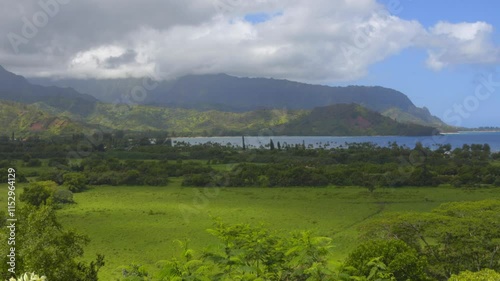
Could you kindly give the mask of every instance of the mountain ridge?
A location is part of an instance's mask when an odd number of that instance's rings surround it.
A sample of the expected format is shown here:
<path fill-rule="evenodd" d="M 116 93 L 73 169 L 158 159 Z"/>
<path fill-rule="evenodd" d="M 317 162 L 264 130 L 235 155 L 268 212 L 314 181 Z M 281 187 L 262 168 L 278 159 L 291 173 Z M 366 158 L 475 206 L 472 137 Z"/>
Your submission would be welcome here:
<path fill-rule="evenodd" d="M 275 135 L 297 135 L 350 136 L 373 135 L 405 135 L 410 136 L 431 135 L 436 133 L 435 128 L 411 124 L 402 124 L 380 114 L 356 104 L 339 104 L 316 108 L 312 110 L 288 110 L 264 109 L 240 113 L 215 111 L 199 111 L 188 109 L 144 106 L 135 106 L 131 108 L 126 105 L 117 105 L 98 103 L 94 112 L 89 116 L 76 120 L 64 113 L 57 114 L 57 109 L 40 102 L 28 105 L 10 101 L 0 101 L 0 133 L 7 137 L 11 132 L 15 132 L 16 136 L 76 134 L 82 133 L 91 134 L 97 129 L 109 133 L 121 131 L 133 134 L 151 132 L 163 133 L 167 132 L 172 136 L 224 136 L 259 135 L 263 133 Z"/>
<path fill-rule="evenodd" d="M 55 86 L 43 86 L 30 83 L 26 78 L 8 71 L 4 68 L 0 66 L 0 99 L 29 104 L 38 102 L 42 102 L 59 109 L 83 115 L 89 114 L 93 109 L 98 100 L 90 95 L 80 93 L 72 88 L 63 88 Z"/>
<path fill-rule="evenodd" d="M 435 133 L 434 125 L 440 125 L 440 120 L 432 116 L 427 109 L 416 107 L 407 96 L 395 90 L 378 86 L 371 87 L 365 86 L 334 87 L 306 84 L 292 81 L 262 78 L 238 78 L 225 74 L 184 76 L 175 81 L 160 82 L 147 95 L 142 105 L 111 103 L 102 103 L 89 94 L 82 94 L 70 87 L 44 86 L 33 84 L 23 77 L 9 72 L 2 68 L 0 72 L 0 99 L 27 104 L 37 111 L 41 120 L 35 120 L 36 116 L 29 115 L 33 126 L 24 131 L 30 132 L 45 131 L 59 131 L 51 129 L 53 124 L 46 120 L 57 120 L 56 127 L 74 123 L 80 125 L 74 126 L 86 131 L 100 126 L 109 130 L 126 130 L 131 132 L 160 131 L 173 131 L 186 135 L 221 135 L 258 134 L 263 130 L 271 130 L 280 135 L 302 134 L 307 135 L 430 135 Z M 116 86 L 123 88 L 120 82 L 129 82 L 131 86 L 136 80 L 125 80 L 121 79 Z M 408 124 L 401 124 L 393 119 L 406 119 Z M 420 124 L 415 124 L 414 117 L 419 115 Z M 382 113 L 389 115 L 394 118 L 385 117 Z M 118 81 L 106 81 L 113 84 Z"/>
<path fill-rule="evenodd" d="M 145 90 L 145 100 L 131 101 L 136 104 L 203 110 L 216 110 L 232 112 L 242 112 L 263 109 L 311 109 L 322 106 L 341 103 L 356 103 L 383 114 L 400 122 L 408 122 L 423 125 L 429 125 L 451 130 L 450 126 L 431 114 L 427 109 L 416 107 L 407 96 L 396 90 L 379 86 L 348 86 L 344 87 L 308 84 L 283 79 L 263 78 L 236 77 L 221 73 L 202 75 L 189 75 L 168 81 L 157 81 L 151 90 Z M 133 78 L 127 79 L 114 79 L 102 80 L 90 79 L 85 82 L 73 79 L 56 81 L 44 79 L 32 79 L 32 81 L 48 85 L 70 86 L 99 98 L 106 97 L 105 102 L 118 102 L 129 99 L 135 87 L 142 87 L 145 79 Z"/>

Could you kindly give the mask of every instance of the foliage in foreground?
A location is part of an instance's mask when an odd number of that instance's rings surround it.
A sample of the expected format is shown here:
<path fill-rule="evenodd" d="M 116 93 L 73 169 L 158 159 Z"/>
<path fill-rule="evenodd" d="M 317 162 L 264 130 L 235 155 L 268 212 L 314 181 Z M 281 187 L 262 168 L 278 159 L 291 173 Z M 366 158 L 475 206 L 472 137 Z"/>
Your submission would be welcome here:
<path fill-rule="evenodd" d="M 252 227 L 246 224 L 240 224 L 232 226 L 216 221 L 214 229 L 208 230 L 211 234 L 218 238 L 221 243 L 216 248 L 207 249 L 200 254 L 196 254 L 186 243 L 181 242 L 183 249 L 181 258 L 175 258 L 171 260 L 158 262 L 158 265 L 162 268 L 156 280 L 303 280 L 330 280 L 333 273 L 326 262 L 331 244 L 331 239 L 326 237 L 313 237 L 310 232 L 295 233 L 285 236 L 261 227 Z M 137 271 L 127 273 L 124 280 L 149 280 L 147 279 L 133 279 L 132 276 L 140 276 Z M 148 273 L 143 273 L 141 277 L 146 277 Z"/>
<path fill-rule="evenodd" d="M 44 276 L 41 276 L 37 275 L 34 273 L 24 273 L 26 274 L 22 274 L 18 279 L 12 278 L 9 279 L 9 281 L 45 281 L 48 279 Z"/>
<path fill-rule="evenodd" d="M 453 275 L 448 281 L 496 281 L 500 280 L 500 273 L 494 271 L 490 269 L 483 269 L 483 270 L 476 272 L 465 271 L 457 275 Z"/>
<path fill-rule="evenodd" d="M 465 271 L 478 271 L 485 269 L 500 270 L 499 252 L 500 248 L 500 202 L 495 199 L 475 202 L 456 202 L 443 204 L 429 213 L 412 213 L 396 214 L 376 220 L 369 224 L 366 229 L 366 237 L 374 237 L 386 239 L 395 239 L 403 241 L 417 251 L 419 255 L 424 257 L 429 261 L 426 271 L 434 280 L 446 280 L 455 274 Z"/>
<path fill-rule="evenodd" d="M 379 240 L 369 241 L 361 244 L 352 252 L 349 255 L 344 263 L 344 271 L 350 272 L 353 276 L 369 276 L 373 275 L 374 263 L 377 262 L 385 271 L 390 273 L 396 280 L 421 280 L 419 281 L 430 280 L 425 271 L 428 264 L 426 258 L 418 255 L 417 251 L 409 246 L 404 241 L 392 239 L 390 240 Z"/>
<path fill-rule="evenodd" d="M 157 276 L 151 276 L 143 266 L 133 265 L 122 269 L 123 281 L 142 281 L 146 280 L 171 281 L 191 280 L 196 281 L 263 280 L 282 281 L 288 280 L 301 281 L 394 281 L 405 280 L 416 281 L 439 280 L 445 281 L 449 278 L 436 274 L 436 268 L 447 268 L 449 264 L 441 260 L 432 260 L 433 264 L 428 263 L 429 256 L 424 252 L 420 251 L 401 240 L 392 238 L 388 240 L 370 240 L 359 245 L 348 257 L 340 267 L 332 268 L 328 261 L 330 257 L 331 239 L 326 237 L 315 237 L 309 232 L 300 232 L 284 235 L 261 227 L 253 227 L 247 224 L 228 225 L 216 220 L 214 229 L 208 231 L 221 242 L 217 247 L 207 248 L 199 254 L 188 247 L 188 243 L 179 242 L 183 250 L 180 258 L 157 262 L 161 270 Z M 477 273 L 456 271 L 456 275 L 450 275 L 450 281 L 474 280 L 483 281 L 498 281 L 494 270 L 483 270 Z M 471 208 L 465 204 L 464 209 Z M 477 204 L 487 204 L 487 202 L 481 202 Z M 483 245 L 475 245 L 476 248 Z"/>
<path fill-rule="evenodd" d="M 498 281 L 499 274 L 495 270 L 500 266 L 497 254 L 499 247 L 500 202 L 492 200 L 485 201 L 443 204 L 432 212 L 407 215 L 402 214 L 382 219 L 367 227 L 367 236 L 372 238 L 356 248 L 339 268 L 333 268 L 329 262 L 332 240 L 326 237 L 315 237 L 309 232 L 300 232 L 285 234 L 269 230 L 261 226 L 256 227 L 246 224 L 228 225 L 217 220 L 209 231 L 220 243 L 198 253 L 189 248 L 187 243 L 179 242 L 183 248 L 181 257 L 158 262 L 160 273 L 153 278 L 143 266 L 133 265 L 122 269 L 123 281 L 167 280 L 218 281 L 234 280 L 313 281 L 397 281 L 401 280 Z M 75 262 L 75 258 L 81 256 L 85 238 L 75 233 L 62 230 L 55 219 L 54 209 L 50 205 L 42 204 L 38 206 L 27 205 L 21 212 L 26 221 L 19 235 L 27 243 L 21 247 L 19 266 L 22 270 L 31 269 L 48 276 L 48 280 L 96 281 L 99 267 L 104 265 L 101 255 L 89 265 Z"/>
<path fill-rule="evenodd" d="M 41 185 L 35 185 L 37 192 L 29 189 L 22 194 L 26 204 L 16 211 L 16 271 L 33 271 L 45 275 L 50 281 L 96 281 L 99 269 L 105 264 L 103 255 L 98 255 L 96 260 L 88 264 L 76 261 L 83 256 L 83 247 L 90 241 L 87 237 L 76 232 L 63 229 L 62 225 L 58 222 L 55 209 L 49 193 L 43 193 L 45 187 Z M 1 265 L 2 279 L 11 277 L 7 270 L 7 254 L 10 246 L 3 242 L 0 246 L 0 252 L 3 256 Z M 6 227 L 2 227 L 0 234 L 0 239 L 5 242 L 9 234 Z M 7 220 L 3 216 L 0 226 L 5 225 Z"/>

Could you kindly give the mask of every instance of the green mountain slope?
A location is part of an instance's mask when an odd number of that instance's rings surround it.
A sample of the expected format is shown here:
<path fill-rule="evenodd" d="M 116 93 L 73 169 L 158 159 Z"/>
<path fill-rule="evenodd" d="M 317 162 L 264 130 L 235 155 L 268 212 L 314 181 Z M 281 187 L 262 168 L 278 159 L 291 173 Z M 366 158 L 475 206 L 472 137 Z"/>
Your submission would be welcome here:
<path fill-rule="evenodd" d="M 202 135 L 207 136 L 238 135 L 242 134 L 257 135 L 263 130 L 276 127 L 287 123 L 303 116 L 308 112 L 304 110 L 287 111 L 281 110 L 262 110 L 239 113 L 227 112 L 211 110 L 212 111 L 199 111 L 187 109 L 144 106 L 135 106 L 131 107 L 124 105 L 98 104 L 93 114 L 87 117 L 87 122 L 91 124 L 98 124 L 103 126 L 121 130 L 140 132 L 141 131 L 167 131 L 173 133 L 184 135 L 200 136 Z"/>
<path fill-rule="evenodd" d="M 309 114 L 287 123 L 282 130 L 282 134 L 293 135 L 336 135 L 340 136 L 367 135 L 403 135 L 408 136 L 431 135 L 437 133 L 436 129 L 432 127 L 419 125 L 415 124 L 399 123 L 387 117 L 356 104 L 339 104 L 330 106 L 314 108 Z"/>
<path fill-rule="evenodd" d="M 247 135 L 258 135 L 264 133 L 271 133 L 275 135 L 336 135 L 340 136 L 357 135 L 430 135 L 435 133 L 435 128 L 413 124 L 402 124 L 380 114 L 355 104 L 340 104 L 316 108 L 312 110 L 278 110 L 274 109 L 253 111 L 240 113 L 216 111 L 199 111 L 186 109 L 140 106 L 129 107 L 124 105 L 120 106 L 105 104 L 99 104 L 93 114 L 87 118 L 87 122 L 121 130 L 136 131 L 163 131 L 174 132 L 178 135 L 191 136 L 202 136 Z"/>
<path fill-rule="evenodd" d="M 401 123 L 409 123 L 422 125 L 427 126 L 432 126 L 438 128 L 442 131 L 450 132 L 457 131 L 457 128 L 446 124 L 438 118 L 430 114 L 427 108 L 415 108 L 407 112 L 395 107 L 382 111 L 382 115 L 383 115 Z"/>
<path fill-rule="evenodd" d="M 326 136 L 377 135 L 430 135 L 434 133 L 434 128 L 411 124 L 402 124 L 371 110 L 355 104 L 340 104 L 316 108 L 312 110 L 283 110 L 271 109 L 252 111 L 239 113 L 219 111 L 198 111 L 189 109 L 141 106 L 130 106 L 97 103 L 94 112 L 88 116 L 72 115 L 42 103 L 27 105 L 12 102 L 0 101 L 0 124 L 2 128 L 0 134 L 7 135 L 14 131 L 17 136 L 37 134 L 48 135 L 56 135 L 78 133 L 91 133 L 92 129 L 98 127 L 105 130 L 121 130 L 132 133 L 154 131 L 166 132 L 180 136 L 215 136 L 271 134 L 276 135 L 322 135 Z"/>
<path fill-rule="evenodd" d="M 8 101 L 0 101 L 0 135 L 9 136 L 13 133 L 17 136 L 20 137 L 31 135 L 59 135 L 76 133 L 89 132 L 89 127 L 74 121 L 67 117 L 61 115 L 59 116 L 53 115 L 35 105 L 29 105 Z"/>
<path fill-rule="evenodd" d="M 393 89 L 376 86 L 357 86 L 337 87 L 308 84 L 279 79 L 255 78 L 236 77 L 224 74 L 214 74 L 212 75 L 190 75 L 167 81 L 159 81 L 148 91 L 144 100 L 133 102 L 157 106 L 174 107 L 204 111 L 213 110 L 233 112 L 241 112 L 265 109 L 311 110 L 316 107 L 337 104 L 343 104 L 356 103 L 402 122 L 416 123 L 423 125 L 443 127 L 447 125 L 426 109 L 416 107 L 408 97 L 402 93 Z M 97 80 L 93 79 L 85 80 L 72 79 L 53 80 L 43 79 L 31 79 L 31 81 L 44 85 L 55 85 L 74 88 L 83 93 L 87 93 L 105 102 L 115 102 L 130 98 L 131 94 L 137 86 L 141 87 L 146 80 L 134 78 L 124 79 Z M 399 113 L 391 112 L 395 110 Z"/>

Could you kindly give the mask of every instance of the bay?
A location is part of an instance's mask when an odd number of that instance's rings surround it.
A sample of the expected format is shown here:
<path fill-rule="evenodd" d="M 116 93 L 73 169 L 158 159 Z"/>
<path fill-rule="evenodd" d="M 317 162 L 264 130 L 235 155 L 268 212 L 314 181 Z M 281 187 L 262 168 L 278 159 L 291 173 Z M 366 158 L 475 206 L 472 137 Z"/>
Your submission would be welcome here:
<path fill-rule="evenodd" d="M 261 136 L 245 136 L 245 142 L 246 146 L 251 148 L 266 147 L 272 139 L 276 146 L 278 141 L 282 145 L 286 144 L 291 145 L 301 145 L 304 143 L 306 147 L 315 148 L 321 147 L 330 148 L 343 146 L 344 147 L 350 143 L 361 143 L 368 142 L 380 146 L 386 146 L 395 141 L 398 145 L 402 145 L 413 148 L 418 141 L 427 147 L 436 148 L 438 145 L 449 144 L 454 148 L 461 147 L 465 144 L 488 144 L 491 148 L 491 150 L 496 152 L 500 151 L 500 132 L 459 132 L 459 133 L 417 137 L 397 136 L 348 136 L 350 137 L 340 136 L 273 136 L 269 135 Z M 193 145 L 211 142 L 226 145 L 242 146 L 242 136 L 237 137 L 193 137 L 173 138 L 174 144 L 180 142 L 185 142 Z"/>

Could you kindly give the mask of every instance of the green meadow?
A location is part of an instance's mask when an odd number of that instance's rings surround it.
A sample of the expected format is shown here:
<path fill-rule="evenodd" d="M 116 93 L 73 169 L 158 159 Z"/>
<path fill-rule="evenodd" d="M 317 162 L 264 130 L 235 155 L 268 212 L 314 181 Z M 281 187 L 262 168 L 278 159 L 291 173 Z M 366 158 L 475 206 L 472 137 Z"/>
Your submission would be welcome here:
<path fill-rule="evenodd" d="M 163 187 L 137 186 L 99 186 L 82 193 L 74 194 L 76 203 L 65 207 L 59 211 L 60 220 L 65 228 L 72 228 L 89 236 L 91 241 L 85 250 L 85 258 L 91 260 L 98 253 L 105 254 L 106 266 L 100 271 L 100 280 L 115 280 L 121 272 L 121 267 L 132 263 L 145 266 L 149 271 L 155 272 L 155 262 L 179 256 L 180 250 L 175 240 L 188 240 L 191 248 L 199 250 L 217 242 L 205 230 L 211 227 L 215 216 L 230 224 L 243 223 L 262 224 L 277 231 L 313 230 L 316 235 L 332 237 L 335 245 L 332 252 L 332 264 L 342 260 L 358 242 L 358 229 L 363 223 L 372 218 L 388 212 L 413 211 L 429 211 L 442 203 L 454 201 L 469 201 L 500 198 L 499 189 L 459 189 L 450 187 L 428 188 L 380 188 L 371 193 L 364 188 L 339 188 L 335 187 L 317 188 L 201 188 L 181 187 L 180 178 Z"/>

